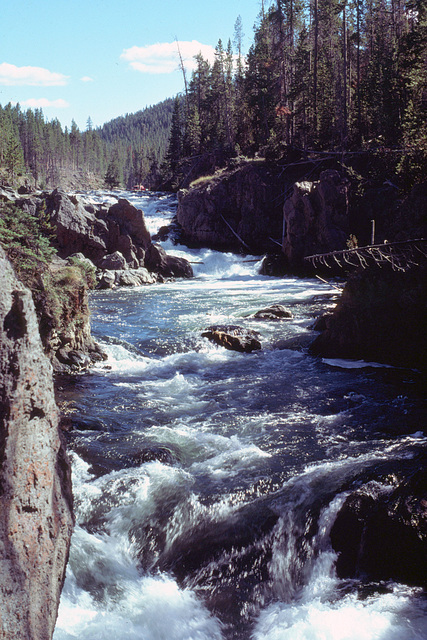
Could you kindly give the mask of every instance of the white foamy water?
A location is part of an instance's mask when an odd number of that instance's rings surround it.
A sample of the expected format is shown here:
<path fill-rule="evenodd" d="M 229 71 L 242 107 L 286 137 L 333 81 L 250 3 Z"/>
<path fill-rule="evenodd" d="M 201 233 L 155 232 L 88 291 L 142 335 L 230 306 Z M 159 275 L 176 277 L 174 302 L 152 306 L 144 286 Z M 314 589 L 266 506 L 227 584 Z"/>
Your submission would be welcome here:
<path fill-rule="evenodd" d="M 164 249 L 192 261 L 195 279 L 92 294 L 93 332 L 110 357 L 88 375 L 77 378 L 65 395 L 76 407 L 74 430 L 69 434 L 77 521 L 54 640 L 420 640 L 427 637 L 425 596 L 418 589 L 390 582 L 380 584 L 337 578 L 329 532 L 350 488 L 377 480 L 375 469 L 389 461 L 411 460 L 426 442 L 413 380 L 385 378 L 400 372 L 363 362 L 315 360 L 306 354 L 314 317 L 333 304 L 337 290 L 315 279 L 271 278 L 259 275 L 260 257 L 223 254 L 207 249 L 190 250 L 167 239 Z M 171 220 L 177 201 L 167 194 L 91 193 L 93 201 L 113 202 L 124 196 L 144 211 L 151 234 Z M 258 331 L 263 350 L 249 354 L 225 351 L 200 335 L 208 325 L 231 323 Z M 250 317 L 258 310 L 275 302 L 291 308 L 294 320 L 267 323 Z M 389 429 L 408 434 L 389 437 Z M 378 491 L 390 490 L 378 481 Z"/>

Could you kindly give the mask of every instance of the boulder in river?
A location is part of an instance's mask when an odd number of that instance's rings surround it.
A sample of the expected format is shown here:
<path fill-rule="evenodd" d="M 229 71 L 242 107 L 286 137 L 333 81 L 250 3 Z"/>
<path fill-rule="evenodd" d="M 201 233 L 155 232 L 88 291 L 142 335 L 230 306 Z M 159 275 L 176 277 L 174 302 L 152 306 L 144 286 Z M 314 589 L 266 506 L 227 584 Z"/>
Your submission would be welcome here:
<path fill-rule="evenodd" d="M 191 278 L 193 275 L 193 271 L 189 262 L 185 259 L 167 254 L 161 246 L 156 244 L 151 244 L 148 248 L 145 255 L 145 264 L 146 268 L 167 278 L 178 277 Z"/>
<path fill-rule="evenodd" d="M 206 337 L 211 341 L 229 350 L 248 353 L 261 349 L 261 343 L 259 339 L 259 333 L 250 329 L 246 329 L 239 326 L 231 325 L 215 325 L 209 327 L 202 333 L 202 337 Z"/>
<path fill-rule="evenodd" d="M 26 640 L 50 640 L 53 634 L 68 555 L 73 523 L 70 467 L 59 431 L 59 416 L 54 396 L 51 364 L 43 352 L 32 295 L 16 278 L 9 262 L 0 247 L 0 268 L 2 275 L 2 286 L 0 290 L 0 567 L 0 618 L 3 638 Z"/>
<path fill-rule="evenodd" d="M 262 309 L 255 313 L 253 317 L 256 319 L 265 320 L 279 320 L 292 319 L 293 315 L 291 311 L 282 305 L 278 304 L 274 304 Z"/>

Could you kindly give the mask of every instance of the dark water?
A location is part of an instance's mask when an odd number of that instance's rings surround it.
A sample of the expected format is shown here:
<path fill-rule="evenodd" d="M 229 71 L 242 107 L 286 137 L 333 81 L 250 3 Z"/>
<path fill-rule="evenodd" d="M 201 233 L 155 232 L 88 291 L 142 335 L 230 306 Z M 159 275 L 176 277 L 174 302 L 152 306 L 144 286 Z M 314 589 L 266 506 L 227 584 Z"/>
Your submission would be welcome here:
<path fill-rule="evenodd" d="M 233 640 L 407 640 L 427 638 L 426 601 L 420 590 L 397 584 L 373 585 L 338 579 L 328 533 L 350 489 L 383 478 L 389 465 L 399 466 L 425 448 L 425 411 L 418 373 L 362 363 L 317 360 L 306 354 L 314 316 L 332 304 L 337 291 L 314 279 L 276 279 L 257 276 L 257 263 L 241 257 L 204 250 L 192 251 L 166 243 L 166 248 L 195 261 L 195 280 L 92 294 L 93 332 L 109 354 L 107 365 L 66 385 L 59 396 L 74 406 L 74 431 L 70 432 L 77 522 L 55 639 Z M 240 324 L 261 332 L 263 351 L 243 354 L 222 350 L 201 337 L 201 330 L 214 323 Z M 138 199 L 153 232 L 173 213 L 174 200 L 146 195 Z M 285 304 L 295 314 L 292 321 L 267 323 L 248 318 L 253 312 L 273 302 Z"/>

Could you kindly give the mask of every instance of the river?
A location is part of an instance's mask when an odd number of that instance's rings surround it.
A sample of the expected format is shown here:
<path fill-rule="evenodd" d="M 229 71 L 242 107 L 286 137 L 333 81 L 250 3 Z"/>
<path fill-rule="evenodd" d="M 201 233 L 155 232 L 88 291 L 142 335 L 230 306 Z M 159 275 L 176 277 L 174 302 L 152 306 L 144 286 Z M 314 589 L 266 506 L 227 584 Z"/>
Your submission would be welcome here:
<path fill-rule="evenodd" d="M 334 304 L 336 289 L 315 279 L 260 277 L 258 257 L 222 254 L 206 249 L 190 249 L 164 241 L 165 250 L 193 261 L 195 279 L 91 293 L 92 332 L 110 356 L 107 362 L 59 388 L 59 398 L 73 408 L 74 428 L 68 436 L 73 469 L 76 524 L 54 640 L 355 640 L 419 640 L 427 638 L 427 601 L 420 589 L 390 582 L 380 584 L 337 578 L 329 533 L 336 515 L 352 487 L 372 479 L 372 470 L 384 461 L 408 459 L 427 443 L 416 373 L 369 363 L 323 360 L 306 355 L 314 317 Z M 224 350 L 201 337 L 201 331 L 210 324 L 237 324 L 260 331 L 263 350 L 247 354 Z M 145 212 L 147 225 L 152 233 L 171 219 L 177 203 L 171 195 L 121 193 Z M 271 303 L 280 303 L 291 309 L 295 319 L 277 322 L 256 321 L 249 316 Z M 90 194 L 96 200 L 111 200 L 111 193 Z"/>

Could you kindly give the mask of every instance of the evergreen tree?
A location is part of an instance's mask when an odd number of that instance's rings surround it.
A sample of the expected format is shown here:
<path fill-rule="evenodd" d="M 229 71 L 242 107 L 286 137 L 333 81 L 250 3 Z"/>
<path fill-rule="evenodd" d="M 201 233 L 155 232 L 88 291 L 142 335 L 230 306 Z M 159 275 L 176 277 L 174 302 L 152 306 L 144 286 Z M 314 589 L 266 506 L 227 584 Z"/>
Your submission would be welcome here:
<path fill-rule="evenodd" d="M 119 160 L 117 155 L 113 153 L 113 156 L 108 164 L 107 171 L 104 178 L 105 183 L 109 189 L 114 189 L 120 186 L 122 181 L 121 177 L 121 173 Z"/>

